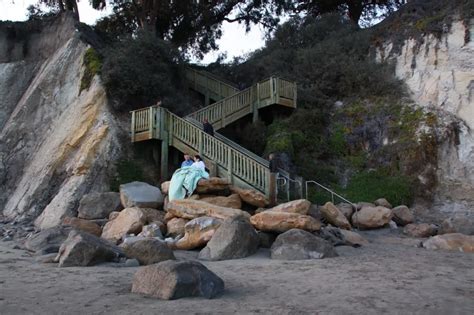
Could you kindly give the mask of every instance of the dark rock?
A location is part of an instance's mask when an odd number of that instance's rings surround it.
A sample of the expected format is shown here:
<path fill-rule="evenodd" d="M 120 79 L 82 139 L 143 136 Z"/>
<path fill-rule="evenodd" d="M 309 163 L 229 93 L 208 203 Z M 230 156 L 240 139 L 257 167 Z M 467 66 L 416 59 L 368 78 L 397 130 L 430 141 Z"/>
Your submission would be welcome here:
<path fill-rule="evenodd" d="M 179 261 L 169 260 L 160 263 L 147 266 L 141 268 L 135 273 L 132 286 L 132 292 L 143 294 L 162 299 L 169 300 L 176 299 L 184 297 L 201 296 L 208 298 L 213 298 L 224 290 L 224 281 L 199 262 L 193 261 Z"/>
<path fill-rule="evenodd" d="M 208 260 L 222 260 L 243 258 L 252 255 L 257 251 L 259 243 L 259 238 L 253 226 L 245 219 L 241 217 L 237 217 L 227 219 L 222 223 L 205 247 L 201 251 L 199 255 L 199 259 Z"/>
<path fill-rule="evenodd" d="M 80 202 L 78 210 L 78 217 L 84 219 L 100 219 L 107 218 L 111 212 L 121 210 L 122 206 L 120 200 L 120 194 L 115 192 L 106 192 L 104 193 L 92 193 L 84 195 Z"/>
<path fill-rule="evenodd" d="M 125 267 L 136 267 L 140 266 L 140 264 L 138 260 L 136 259 L 126 259 L 125 263 L 124 264 Z"/>
<path fill-rule="evenodd" d="M 275 240 L 277 236 L 276 234 L 267 232 L 258 231 L 257 234 L 259 238 L 259 247 L 266 248 L 271 248 L 271 247 Z"/>
<path fill-rule="evenodd" d="M 278 236 L 271 248 L 271 259 L 290 260 L 317 259 L 338 256 L 333 246 L 329 242 L 306 231 L 298 229 L 292 229 Z"/>
<path fill-rule="evenodd" d="M 46 229 L 34 235 L 30 238 L 26 240 L 25 244 L 25 248 L 30 251 L 36 252 L 47 253 L 51 253 L 58 252 L 61 245 L 67 238 L 71 230 L 71 227 L 62 226 L 58 226 L 52 228 Z"/>
<path fill-rule="evenodd" d="M 123 248 L 125 255 L 129 258 L 134 258 L 138 260 L 141 265 L 148 265 L 160 262 L 167 260 L 174 260 L 175 258 L 173 252 L 165 243 L 160 241 L 156 239 L 151 238 L 149 239 L 140 240 L 130 243 L 124 244 Z"/>
<path fill-rule="evenodd" d="M 59 261 L 59 267 L 82 266 L 90 266 L 101 262 L 114 261 L 118 261 L 119 258 L 124 255 L 121 249 L 109 242 L 93 235 L 82 231 L 72 230 L 63 244 L 61 246 L 56 261 Z"/>

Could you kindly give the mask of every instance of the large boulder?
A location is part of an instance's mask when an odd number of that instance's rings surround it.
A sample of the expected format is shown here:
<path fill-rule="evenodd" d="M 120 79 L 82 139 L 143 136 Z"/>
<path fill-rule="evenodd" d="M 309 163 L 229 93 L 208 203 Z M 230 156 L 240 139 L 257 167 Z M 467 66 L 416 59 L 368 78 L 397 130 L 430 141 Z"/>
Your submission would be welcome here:
<path fill-rule="evenodd" d="M 392 219 L 397 225 L 404 226 L 408 224 L 413 223 L 415 218 L 413 212 L 406 206 L 402 205 L 396 207 L 392 209 L 393 218 Z"/>
<path fill-rule="evenodd" d="M 271 232 L 282 233 L 294 228 L 299 229 L 310 231 L 318 231 L 321 227 L 321 223 L 312 217 L 295 213 L 281 212 L 269 211 L 265 211 L 252 216 L 250 219 L 251 224 L 257 229 L 261 231 L 267 232 Z"/>
<path fill-rule="evenodd" d="M 238 194 L 233 194 L 227 197 L 223 196 L 207 197 L 202 197 L 198 200 L 205 202 L 218 206 L 228 208 L 241 209 L 242 207 L 242 202 Z"/>
<path fill-rule="evenodd" d="M 198 182 L 195 192 L 199 194 L 219 193 L 220 192 L 228 191 L 230 186 L 230 182 L 226 179 L 217 177 L 212 177 L 208 179 L 200 179 Z"/>
<path fill-rule="evenodd" d="M 271 248 L 271 259 L 288 260 L 293 260 L 316 259 L 338 256 L 333 246 L 329 242 L 310 233 L 299 229 L 292 229 L 278 236 Z"/>
<path fill-rule="evenodd" d="M 340 230 L 341 234 L 342 233 L 347 244 L 353 246 L 364 246 L 369 244 L 369 242 L 359 234 L 355 232 L 347 230 L 341 229 Z"/>
<path fill-rule="evenodd" d="M 243 201 L 248 204 L 256 207 L 263 208 L 268 206 L 269 205 L 269 201 L 265 195 L 257 191 L 250 189 L 242 189 L 234 186 L 230 188 L 232 192 L 238 194 Z"/>
<path fill-rule="evenodd" d="M 224 284 L 223 280 L 197 261 L 179 261 L 169 260 L 154 265 L 146 266 L 141 268 L 135 273 L 132 286 L 132 292 L 146 295 L 166 300 L 170 300 L 185 297 L 190 297 L 201 296 L 209 299 L 214 297 L 224 291 Z"/>
<path fill-rule="evenodd" d="M 367 240 L 357 233 L 347 230 L 329 226 L 328 227 L 324 227 L 319 231 L 319 236 L 330 242 L 335 246 L 350 246 L 357 247 L 369 244 Z"/>
<path fill-rule="evenodd" d="M 459 233 L 469 235 L 474 235 L 474 218 L 469 217 L 465 216 L 458 217 L 452 217 L 445 220 L 441 223 L 440 228 L 438 234 Z"/>
<path fill-rule="evenodd" d="M 132 183 L 124 184 L 120 185 L 120 197 L 122 204 L 124 208 L 136 207 L 145 208 L 152 208 L 156 209 L 160 208 L 163 204 L 163 196 L 160 189 L 147 183 L 141 182 L 130 182 Z"/>
<path fill-rule="evenodd" d="M 335 206 L 339 209 L 339 211 L 348 219 L 346 220 L 351 220 L 351 218 L 354 212 L 354 208 L 351 204 L 347 203 L 340 203 Z"/>
<path fill-rule="evenodd" d="M 179 235 L 184 236 L 185 232 L 185 225 L 190 221 L 182 218 L 173 218 L 167 222 L 167 236 L 174 237 L 181 236 Z"/>
<path fill-rule="evenodd" d="M 207 216 L 216 218 L 224 220 L 228 218 L 237 216 L 250 217 L 248 213 L 238 209 L 228 208 L 221 207 L 214 205 L 198 200 L 192 200 L 187 199 L 183 200 L 175 200 L 171 201 L 168 205 L 168 213 L 171 213 L 174 217 L 180 217 L 186 219 L 192 219 L 203 216 Z"/>
<path fill-rule="evenodd" d="M 132 208 L 127 208 L 121 211 L 117 217 L 113 220 L 108 222 L 104 227 L 101 237 L 105 239 L 109 240 L 115 243 L 119 241 L 124 235 L 133 233 L 137 234 L 141 232 L 142 228 L 146 223 L 146 216 L 143 211 L 139 208 L 134 207 Z"/>
<path fill-rule="evenodd" d="M 203 247 L 212 237 L 221 224 L 222 220 L 211 217 L 200 217 L 192 220 L 188 222 L 185 226 L 185 235 L 180 239 L 174 243 L 168 245 L 174 249 L 187 250 Z"/>
<path fill-rule="evenodd" d="M 86 220 L 73 217 L 67 217 L 63 220 L 62 225 L 69 226 L 75 229 L 83 231 L 94 235 L 98 237 L 100 237 L 102 232 L 102 228 L 97 224 L 91 221 Z"/>
<path fill-rule="evenodd" d="M 380 206 L 375 207 L 364 207 L 360 210 L 355 213 L 352 217 L 352 222 L 355 227 L 362 229 L 369 229 L 378 228 L 382 227 L 386 225 L 391 221 L 392 217 L 392 213 L 390 209 Z"/>
<path fill-rule="evenodd" d="M 161 222 L 165 222 L 165 218 L 166 212 L 164 211 L 154 209 L 150 208 L 140 208 L 143 213 L 145 216 L 145 220 L 147 224 L 153 222 L 157 222 L 157 221 Z"/>
<path fill-rule="evenodd" d="M 106 192 L 104 193 L 91 193 L 83 196 L 79 204 L 78 213 L 78 217 L 84 219 L 100 219 L 107 218 L 112 211 L 118 211 L 122 209 L 120 198 L 120 194 L 116 192 Z"/>
<path fill-rule="evenodd" d="M 474 236 L 457 233 L 449 233 L 447 234 L 439 235 L 431 237 L 427 240 L 423 242 L 423 247 L 432 250 L 447 250 L 458 251 L 463 252 L 474 253 Z"/>
<path fill-rule="evenodd" d="M 55 260 L 59 262 L 59 267 L 82 266 L 90 266 L 101 262 L 114 261 L 118 261 L 120 257 L 124 256 L 124 255 L 121 249 L 105 240 L 97 237 L 91 234 L 76 230 L 72 230 L 65 241 L 61 246 L 58 255 Z"/>
<path fill-rule="evenodd" d="M 163 236 L 166 232 L 166 226 L 160 221 L 156 221 L 146 225 L 144 225 L 141 232 L 137 235 L 138 237 L 151 238 L 157 238 L 161 239 L 165 238 Z"/>
<path fill-rule="evenodd" d="M 134 258 L 138 260 L 141 265 L 148 265 L 168 260 L 176 260 L 172 250 L 163 242 L 156 239 L 151 238 L 151 239 L 138 240 L 134 242 L 124 244 L 122 248 L 128 258 Z"/>
<path fill-rule="evenodd" d="M 348 220 L 340 210 L 331 202 L 328 202 L 320 208 L 320 211 L 323 218 L 324 218 L 330 223 L 340 228 L 350 230 L 351 226 Z"/>
<path fill-rule="evenodd" d="M 282 212 L 296 213 L 300 214 L 307 215 L 309 210 L 311 206 L 311 204 L 308 200 L 304 199 L 298 199 L 300 200 L 295 200 L 281 204 L 278 205 L 268 210 Z"/>
<path fill-rule="evenodd" d="M 376 205 L 372 203 L 366 202 L 358 202 L 357 204 L 356 202 L 356 206 L 355 204 L 357 210 L 360 210 L 365 207 L 375 207 Z"/>
<path fill-rule="evenodd" d="M 246 220 L 241 217 L 226 219 L 216 231 L 204 249 L 202 249 L 199 255 L 199 259 L 216 261 L 217 260 L 223 260 L 244 258 L 253 254 L 257 251 L 259 243 L 259 238 L 253 226 Z"/>
<path fill-rule="evenodd" d="M 62 243 L 67 239 L 72 227 L 62 226 L 55 227 L 43 230 L 27 239 L 25 243 L 25 248 L 30 251 L 42 254 L 54 253 L 58 252 Z"/>
<path fill-rule="evenodd" d="M 384 198 L 380 198 L 374 201 L 375 206 L 379 206 L 384 207 L 390 209 L 392 208 L 392 205 Z"/>
<path fill-rule="evenodd" d="M 419 224 L 410 224 L 406 225 L 403 231 L 403 233 L 409 236 L 417 238 L 424 238 L 432 236 L 437 234 L 437 228 L 435 225 L 426 223 L 421 223 Z"/>

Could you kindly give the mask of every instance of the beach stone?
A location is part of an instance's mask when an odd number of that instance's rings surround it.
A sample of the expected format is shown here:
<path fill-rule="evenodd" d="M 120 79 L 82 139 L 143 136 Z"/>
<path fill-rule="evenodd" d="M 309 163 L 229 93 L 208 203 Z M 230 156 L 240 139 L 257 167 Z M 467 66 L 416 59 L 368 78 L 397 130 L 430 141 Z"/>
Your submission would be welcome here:
<path fill-rule="evenodd" d="M 139 182 L 135 181 L 127 184 L 120 185 L 120 196 L 121 202 L 124 208 L 136 207 L 143 208 L 152 208 L 157 209 L 163 205 L 163 196 L 159 188 L 143 182 Z"/>
<path fill-rule="evenodd" d="M 319 259 L 329 257 L 334 257 L 338 256 L 333 246 L 329 242 L 306 231 L 298 229 L 292 229 L 279 235 L 276 239 L 271 248 L 271 259 L 289 260 Z"/>
<path fill-rule="evenodd" d="M 190 221 L 182 218 L 176 218 L 176 217 L 167 222 L 167 236 L 172 237 L 183 236 L 185 233 L 185 225 Z"/>
<path fill-rule="evenodd" d="M 375 207 L 375 204 L 367 202 L 360 202 L 356 203 L 356 207 L 358 211 L 359 210 L 363 208 L 364 207 Z"/>
<path fill-rule="evenodd" d="M 56 261 L 59 261 L 59 267 L 82 266 L 90 266 L 101 262 L 114 261 L 118 261 L 120 257 L 124 256 L 122 250 L 116 246 L 105 240 L 88 233 L 76 230 L 72 230 L 63 244 L 61 246 Z"/>
<path fill-rule="evenodd" d="M 271 247 L 275 240 L 277 236 L 277 234 L 267 232 L 257 231 L 257 234 L 259 238 L 259 247 L 266 248 L 271 248 Z"/>
<path fill-rule="evenodd" d="M 211 177 L 208 179 L 200 179 L 198 182 L 195 192 L 199 194 L 217 193 L 229 190 L 230 184 L 230 183 L 227 179 L 216 177 Z"/>
<path fill-rule="evenodd" d="M 119 241 L 124 236 L 127 234 L 137 234 L 141 232 L 142 228 L 146 222 L 146 217 L 142 209 L 135 207 L 131 208 L 127 208 L 121 211 L 118 216 L 114 220 L 110 221 L 104 226 L 103 231 L 101 237 L 105 239 L 109 240 L 115 243 Z"/>
<path fill-rule="evenodd" d="M 212 237 L 221 224 L 222 220 L 211 217 L 200 217 L 192 220 L 185 224 L 185 232 L 184 237 L 178 240 L 174 243 L 169 243 L 170 247 L 174 249 L 187 250 L 203 247 Z"/>
<path fill-rule="evenodd" d="M 409 236 L 419 238 L 424 238 L 432 236 L 437 234 L 437 228 L 435 225 L 431 224 L 423 223 L 419 223 L 421 224 L 410 224 L 406 225 L 403 231 L 403 233 Z"/>
<path fill-rule="evenodd" d="M 135 273 L 132 285 L 132 293 L 138 293 L 166 300 L 171 300 L 186 297 L 192 297 L 201 296 L 209 299 L 216 296 L 224 291 L 224 281 L 215 274 L 200 263 L 196 261 L 179 261 L 169 260 L 160 263 L 142 267 Z"/>
<path fill-rule="evenodd" d="M 331 202 L 328 202 L 320 208 L 320 211 L 323 218 L 324 218 L 330 223 L 338 227 L 349 230 L 351 229 L 351 226 L 348 220 L 340 210 Z"/>
<path fill-rule="evenodd" d="M 78 217 L 84 219 L 100 219 L 107 218 L 111 212 L 116 211 L 120 211 L 122 208 L 123 210 L 120 199 L 120 194 L 116 192 L 106 192 L 104 193 L 91 193 L 83 196 L 79 204 L 78 213 Z"/>
<path fill-rule="evenodd" d="M 238 194 L 233 194 L 227 197 L 222 196 L 208 197 L 203 197 L 199 198 L 199 200 L 205 202 L 218 206 L 228 208 L 241 209 L 242 207 L 242 202 Z"/>
<path fill-rule="evenodd" d="M 375 206 L 379 206 L 384 207 L 390 209 L 392 209 L 392 205 L 384 198 L 380 198 L 374 201 Z"/>
<path fill-rule="evenodd" d="M 393 218 L 392 219 L 397 225 L 404 226 L 408 224 L 413 223 L 415 219 L 414 216 L 413 212 L 406 206 L 405 205 L 401 205 L 396 207 L 392 209 Z"/>
<path fill-rule="evenodd" d="M 423 242 L 423 247 L 430 250 L 447 250 L 465 252 L 470 253 L 474 253 L 474 236 L 457 233 L 449 233 L 447 234 L 439 235 L 431 237 L 427 240 Z"/>
<path fill-rule="evenodd" d="M 258 230 L 266 232 L 271 232 L 282 233 L 294 228 L 311 231 L 318 231 L 321 227 L 321 223 L 312 217 L 295 213 L 281 212 L 269 211 L 265 211 L 252 216 L 250 219 L 251 224 Z"/>
<path fill-rule="evenodd" d="M 140 266 L 140 264 L 138 260 L 136 259 L 126 259 L 125 263 L 124 264 L 125 267 L 136 267 Z"/>
<path fill-rule="evenodd" d="M 26 249 L 33 252 L 46 254 L 51 253 L 57 253 L 62 243 L 67 239 L 70 232 L 72 228 L 67 226 L 58 226 L 50 228 L 41 231 L 33 235 L 25 241 L 25 247 Z"/>
<path fill-rule="evenodd" d="M 355 232 L 343 229 L 340 229 L 341 234 L 342 233 L 347 244 L 353 246 L 357 247 L 358 246 L 364 246 L 369 244 L 369 242 L 359 234 Z"/>
<path fill-rule="evenodd" d="M 224 220 L 231 217 L 240 216 L 247 218 L 251 216 L 248 213 L 238 209 L 228 208 L 221 207 L 214 205 L 198 200 L 193 200 L 185 199 L 183 200 L 175 200 L 171 201 L 168 205 L 168 213 L 170 213 L 176 217 L 180 217 L 186 219 L 192 219 L 203 216 L 207 216 L 216 218 Z"/>
<path fill-rule="evenodd" d="M 311 204 L 308 200 L 304 199 L 298 199 L 300 200 L 295 200 L 281 204 L 267 210 L 282 212 L 297 213 L 300 214 L 307 215 L 309 210 L 311 206 Z"/>
<path fill-rule="evenodd" d="M 163 242 L 159 240 L 151 238 L 151 239 L 138 240 L 130 243 L 124 244 L 123 248 L 125 255 L 129 258 L 134 258 L 138 260 L 141 265 L 148 265 L 168 260 L 176 260 L 172 250 Z"/>
<path fill-rule="evenodd" d="M 86 220 L 78 218 L 72 217 L 67 217 L 63 219 L 62 225 L 69 226 L 73 227 L 72 228 L 80 230 L 94 235 L 98 237 L 100 237 L 102 232 L 102 228 L 97 224 L 93 222 Z"/>
<path fill-rule="evenodd" d="M 352 221 L 354 226 L 358 228 L 365 229 L 371 229 L 383 227 L 385 225 L 389 224 L 392 218 L 392 213 L 390 209 L 380 206 L 375 207 L 365 207 L 355 213 L 352 217 Z"/>
<path fill-rule="evenodd" d="M 161 190 L 162 194 L 167 195 L 168 195 L 169 191 L 169 186 L 170 188 L 171 181 L 166 181 L 161 184 Z"/>
<path fill-rule="evenodd" d="M 121 213 L 117 211 L 114 211 L 110 213 L 109 216 L 108 220 L 111 221 L 118 217 L 118 215 Z"/>
<path fill-rule="evenodd" d="M 234 259 L 244 258 L 253 254 L 257 251 L 259 243 L 259 238 L 253 226 L 245 219 L 241 217 L 236 217 L 227 219 L 222 223 L 205 247 L 199 254 L 199 259 L 212 261 Z"/>
<path fill-rule="evenodd" d="M 164 223 L 166 223 L 170 221 L 172 219 L 176 217 L 171 213 L 169 212 L 166 212 L 164 219 Z"/>
<path fill-rule="evenodd" d="M 340 203 L 335 206 L 339 209 L 339 211 L 345 216 L 347 220 L 351 220 L 351 218 L 354 212 L 354 208 L 351 204 L 347 203 Z"/>
<path fill-rule="evenodd" d="M 166 212 L 160 210 L 149 208 L 140 208 L 143 213 L 145 216 L 145 220 L 147 224 L 149 223 L 158 221 L 163 222 L 165 221 L 165 218 Z"/>
<path fill-rule="evenodd" d="M 142 231 L 137 235 L 138 237 L 151 238 L 157 238 L 164 239 L 162 231 L 166 231 L 166 226 L 161 222 L 160 221 L 156 221 L 156 222 L 151 223 L 148 225 L 143 226 Z"/>
<path fill-rule="evenodd" d="M 469 217 L 465 216 L 461 216 L 457 217 L 453 217 L 446 219 L 441 223 L 440 228 L 438 234 L 459 233 L 469 235 L 474 235 L 474 218 Z"/>
<path fill-rule="evenodd" d="M 244 202 L 248 204 L 256 207 L 263 208 L 267 207 L 269 205 L 269 201 L 264 194 L 261 193 L 255 190 L 249 189 L 243 189 L 233 186 L 231 189 L 232 193 L 237 193 Z"/>

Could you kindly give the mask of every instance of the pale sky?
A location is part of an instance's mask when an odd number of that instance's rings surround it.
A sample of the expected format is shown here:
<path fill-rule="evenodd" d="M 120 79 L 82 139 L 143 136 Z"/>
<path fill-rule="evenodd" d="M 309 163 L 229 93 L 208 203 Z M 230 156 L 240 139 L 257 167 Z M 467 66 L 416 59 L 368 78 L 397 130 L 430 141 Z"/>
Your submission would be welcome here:
<path fill-rule="evenodd" d="M 201 62 L 205 64 L 215 61 L 219 53 L 227 53 L 227 60 L 231 60 L 234 56 L 240 56 L 264 46 L 264 32 L 258 27 L 254 26 L 249 33 L 245 33 L 245 26 L 237 23 L 230 23 L 224 22 L 223 27 L 223 35 L 218 42 L 220 50 L 207 54 Z M 38 2 L 37 0 L 0 0 L 0 20 L 24 21 L 26 18 L 27 7 Z M 108 11 L 95 11 L 89 4 L 89 0 L 82 0 L 78 2 L 80 21 L 92 25 L 98 19 L 108 14 Z"/>

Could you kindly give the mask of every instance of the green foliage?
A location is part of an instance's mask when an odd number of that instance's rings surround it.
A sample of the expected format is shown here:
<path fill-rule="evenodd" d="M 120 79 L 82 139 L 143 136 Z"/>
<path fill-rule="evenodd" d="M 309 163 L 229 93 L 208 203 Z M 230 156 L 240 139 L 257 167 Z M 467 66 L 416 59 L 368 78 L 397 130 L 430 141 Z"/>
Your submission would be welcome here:
<path fill-rule="evenodd" d="M 110 185 L 110 190 L 118 192 L 121 184 L 124 184 L 135 181 L 146 181 L 141 167 L 137 163 L 132 160 L 120 160 L 116 166 L 116 176 L 111 180 Z"/>
<path fill-rule="evenodd" d="M 80 91 L 89 89 L 91 82 L 95 75 L 101 73 L 102 64 L 101 59 L 99 55 L 96 50 L 92 48 L 88 48 L 85 53 L 83 59 L 84 72 L 81 80 Z"/>

